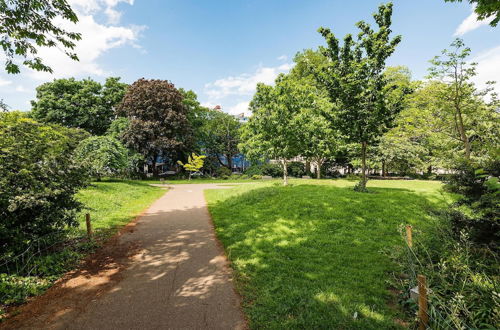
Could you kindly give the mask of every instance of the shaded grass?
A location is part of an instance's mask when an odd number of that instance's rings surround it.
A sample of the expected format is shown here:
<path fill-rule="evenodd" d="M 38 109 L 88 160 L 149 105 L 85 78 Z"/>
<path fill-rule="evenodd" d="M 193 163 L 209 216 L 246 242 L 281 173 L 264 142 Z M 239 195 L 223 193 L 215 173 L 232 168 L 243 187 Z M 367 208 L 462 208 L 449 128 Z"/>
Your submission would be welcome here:
<path fill-rule="evenodd" d="M 429 211 L 442 207 L 452 200 L 450 196 L 440 193 L 441 183 L 429 181 L 369 181 L 369 187 L 373 193 L 356 193 L 351 188 L 354 182 L 343 180 L 292 180 L 292 187 L 282 187 L 275 183 L 246 185 L 227 190 L 207 190 L 206 195 L 218 237 L 222 241 L 235 272 L 237 287 L 243 297 L 244 307 L 252 328 L 282 329 L 301 328 L 384 329 L 401 327 L 394 321 L 399 315 L 399 311 L 389 307 L 391 298 L 388 288 L 389 273 L 395 266 L 382 251 L 401 244 L 398 228 L 399 224 L 411 224 L 423 231 L 430 227 L 435 220 Z"/>
<path fill-rule="evenodd" d="M 91 214 L 93 229 L 112 232 L 131 221 L 137 215 L 165 193 L 165 190 L 158 187 L 150 186 L 148 182 L 125 180 L 109 180 L 111 181 L 95 182 L 89 187 L 81 191 L 77 195 L 77 199 L 83 203 L 86 209 L 79 215 L 79 230 L 82 234 L 86 229 L 84 214 L 87 212 Z"/>

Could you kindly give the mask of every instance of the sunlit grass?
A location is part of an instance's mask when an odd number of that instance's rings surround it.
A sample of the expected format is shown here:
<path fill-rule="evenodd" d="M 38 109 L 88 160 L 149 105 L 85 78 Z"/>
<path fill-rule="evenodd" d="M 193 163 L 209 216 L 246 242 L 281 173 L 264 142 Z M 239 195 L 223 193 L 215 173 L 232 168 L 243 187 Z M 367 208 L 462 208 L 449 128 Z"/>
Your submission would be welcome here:
<path fill-rule="evenodd" d="M 285 329 L 324 329 L 328 328 L 347 329 L 368 329 L 397 328 L 398 311 L 388 307 L 391 297 L 387 285 L 388 273 L 394 266 L 382 251 L 402 243 L 397 227 L 402 224 L 413 224 L 417 230 L 424 231 L 432 227 L 435 219 L 430 211 L 447 205 L 452 198 L 440 191 L 441 183 L 431 181 L 370 181 L 368 186 L 373 193 L 356 193 L 351 188 L 355 183 L 345 180 L 298 180 L 291 180 L 292 186 L 283 187 L 277 182 L 258 183 L 254 185 L 243 185 L 227 190 L 210 190 L 206 192 L 210 210 L 214 220 L 217 234 L 223 244 L 235 270 L 236 284 L 243 297 L 244 307 L 252 328 Z"/>
<path fill-rule="evenodd" d="M 83 231 L 85 227 L 84 213 L 90 213 L 93 228 L 99 230 L 114 230 L 128 223 L 137 215 L 144 210 L 166 192 L 158 187 L 154 187 L 144 182 L 124 180 L 110 180 L 112 181 L 93 182 L 91 186 L 79 192 L 77 195 L 78 200 L 82 202 L 86 208 L 79 217 L 79 229 Z"/>

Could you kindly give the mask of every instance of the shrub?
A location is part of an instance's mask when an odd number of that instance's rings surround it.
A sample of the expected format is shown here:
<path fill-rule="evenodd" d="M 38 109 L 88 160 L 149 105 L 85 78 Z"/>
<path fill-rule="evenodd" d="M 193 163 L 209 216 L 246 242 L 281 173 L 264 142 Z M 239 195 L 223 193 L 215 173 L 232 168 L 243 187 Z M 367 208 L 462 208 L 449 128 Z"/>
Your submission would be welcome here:
<path fill-rule="evenodd" d="M 305 168 L 305 164 L 301 162 L 290 162 L 287 166 L 288 175 L 293 177 L 297 177 L 299 178 L 306 174 Z"/>
<path fill-rule="evenodd" d="M 222 166 L 217 169 L 216 175 L 221 178 L 228 177 L 225 179 L 229 178 L 232 174 L 231 170 L 224 166 Z"/>
<path fill-rule="evenodd" d="M 258 175 L 263 175 L 263 165 L 251 165 L 251 166 L 247 168 L 244 172 L 245 174 L 249 176 Z"/>
<path fill-rule="evenodd" d="M 237 179 L 241 179 L 242 175 L 240 174 L 231 174 L 230 179 L 237 180 Z"/>
<path fill-rule="evenodd" d="M 346 180 L 353 181 L 358 181 L 362 178 L 359 175 L 355 174 L 347 174 L 345 178 Z"/>
<path fill-rule="evenodd" d="M 477 169 L 470 165 L 466 164 L 462 164 L 456 169 L 457 173 L 449 178 L 446 187 L 449 191 L 463 195 L 461 197 L 448 212 L 454 226 L 454 230 L 456 234 L 463 230 L 467 231 L 475 242 L 493 245 L 496 245 L 500 238 L 500 224 L 497 219 L 500 219 L 500 185 L 498 177 L 500 170 L 500 161 L 494 161 L 487 165 L 486 169 Z"/>
<path fill-rule="evenodd" d="M 262 179 L 262 175 L 252 175 L 251 179 L 254 180 L 258 180 Z"/>
<path fill-rule="evenodd" d="M 75 198 L 75 194 L 86 185 L 88 178 L 87 174 L 78 163 L 71 158 L 71 149 L 76 143 L 70 136 L 63 133 L 70 129 L 60 129 L 55 126 L 49 126 L 38 123 L 18 112 L 10 113 L 0 113 L 0 181 L 0 251 L 4 254 L 18 251 L 32 240 L 45 235 L 62 230 L 67 226 L 77 225 L 75 216 L 82 206 Z"/>
<path fill-rule="evenodd" d="M 446 222 L 434 225 L 434 231 L 425 233 L 425 237 L 416 230 L 411 250 L 403 243 L 405 247 L 400 249 L 392 249 L 389 254 L 395 263 L 399 265 L 399 270 L 394 274 L 392 285 L 400 291 L 400 301 L 405 307 L 408 317 L 415 317 L 418 306 L 415 301 L 410 299 L 409 290 L 417 285 L 416 274 L 426 275 L 429 289 L 429 329 L 494 329 L 498 323 L 498 312 L 494 306 L 498 306 L 498 288 L 500 284 L 498 276 L 498 256 L 492 251 L 471 241 L 464 230 L 458 236 L 453 233 L 450 224 Z"/>
<path fill-rule="evenodd" d="M 128 163 L 127 154 L 127 150 L 119 141 L 112 137 L 108 136 L 93 136 L 82 141 L 78 146 L 75 152 L 77 161 L 78 161 L 88 169 L 92 175 L 96 176 L 99 181 L 102 176 L 110 176 L 118 174 L 127 167 Z"/>
<path fill-rule="evenodd" d="M 281 165 L 279 164 L 264 164 L 262 170 L 262 175 L 274 177 L 282 177 L 283 175 L 283 169 Z"/>

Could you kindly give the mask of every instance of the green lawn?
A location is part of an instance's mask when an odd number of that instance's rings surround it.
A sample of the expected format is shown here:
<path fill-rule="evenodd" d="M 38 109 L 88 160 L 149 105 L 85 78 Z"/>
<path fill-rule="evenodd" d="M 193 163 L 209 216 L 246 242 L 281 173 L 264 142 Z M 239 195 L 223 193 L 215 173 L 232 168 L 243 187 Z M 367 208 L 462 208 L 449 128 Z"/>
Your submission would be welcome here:
<path fill-rule="evenodd" d="M 369 181 L 368 186 L 373 193 L 356 193 L 350 187 L 355 183 L 344 180 L 292 180 L 292 186 L 283 187 L 274 182 L 238 186 L 228 190 L 208 190 L 206 195 L 216 228 L 217 235 L 223 244 L 235 270 L 236 285 L 243 298 L 244 309 L 249 318 L 251 328 L 282 329 L 374 329 L 399 328 L 395 321 L 399 312 L 390 306 L 391 297 L 389 293 L 387 281 L 394 266 L 382 251 L 403 243 L 398 231 L 399 224 L 412 224 L 417 230 L 426 231 L 432 227 L 430 210 L 445 206 L 452 199 L 440 192 L 441 183 L 429 181 Z"/>
<path fill-rule="evenodd" d="M 101 182 L 93 182 L 91 186 L 79 192 L 77 196 L 78 200 L 84 203 L 88 210 L 84 210 L 79 217 L 80 227 L 81 231 L 85 230 L 85 226 L 84 213 L 90 212 L 93 228 L 102 231 L 113 231 L 131 221 L 137 215 L 144 210 L 166 192 L 160 188 L 151 186 L 146 182 L 127 180 L 111 180 Z"/>

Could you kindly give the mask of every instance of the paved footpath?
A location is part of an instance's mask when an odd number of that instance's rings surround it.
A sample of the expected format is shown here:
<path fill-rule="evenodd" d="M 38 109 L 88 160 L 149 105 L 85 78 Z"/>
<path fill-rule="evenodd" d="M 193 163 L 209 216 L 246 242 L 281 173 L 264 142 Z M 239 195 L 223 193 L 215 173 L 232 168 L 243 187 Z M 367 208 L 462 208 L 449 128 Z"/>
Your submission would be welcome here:
<path fill-rule="evenodd" d="M 232 284 L 226 258 L 216 240 L 203 193 L 204 189 L 229 188 L 213 184 L 172 185 L 170 190 L 150 207 L 139 219 L 135 231 L 120 236 L 120 243 L 137 242 L 139 247 L 138 253 L 133 256 L 130 263 L 121 273 L 121 280 L 105 293 L 93 299 L 76 316 L 64 317 L 47 327 L 62 329 L 245 329 L 246 325 L 240 309 L 240 302 Z"/>

